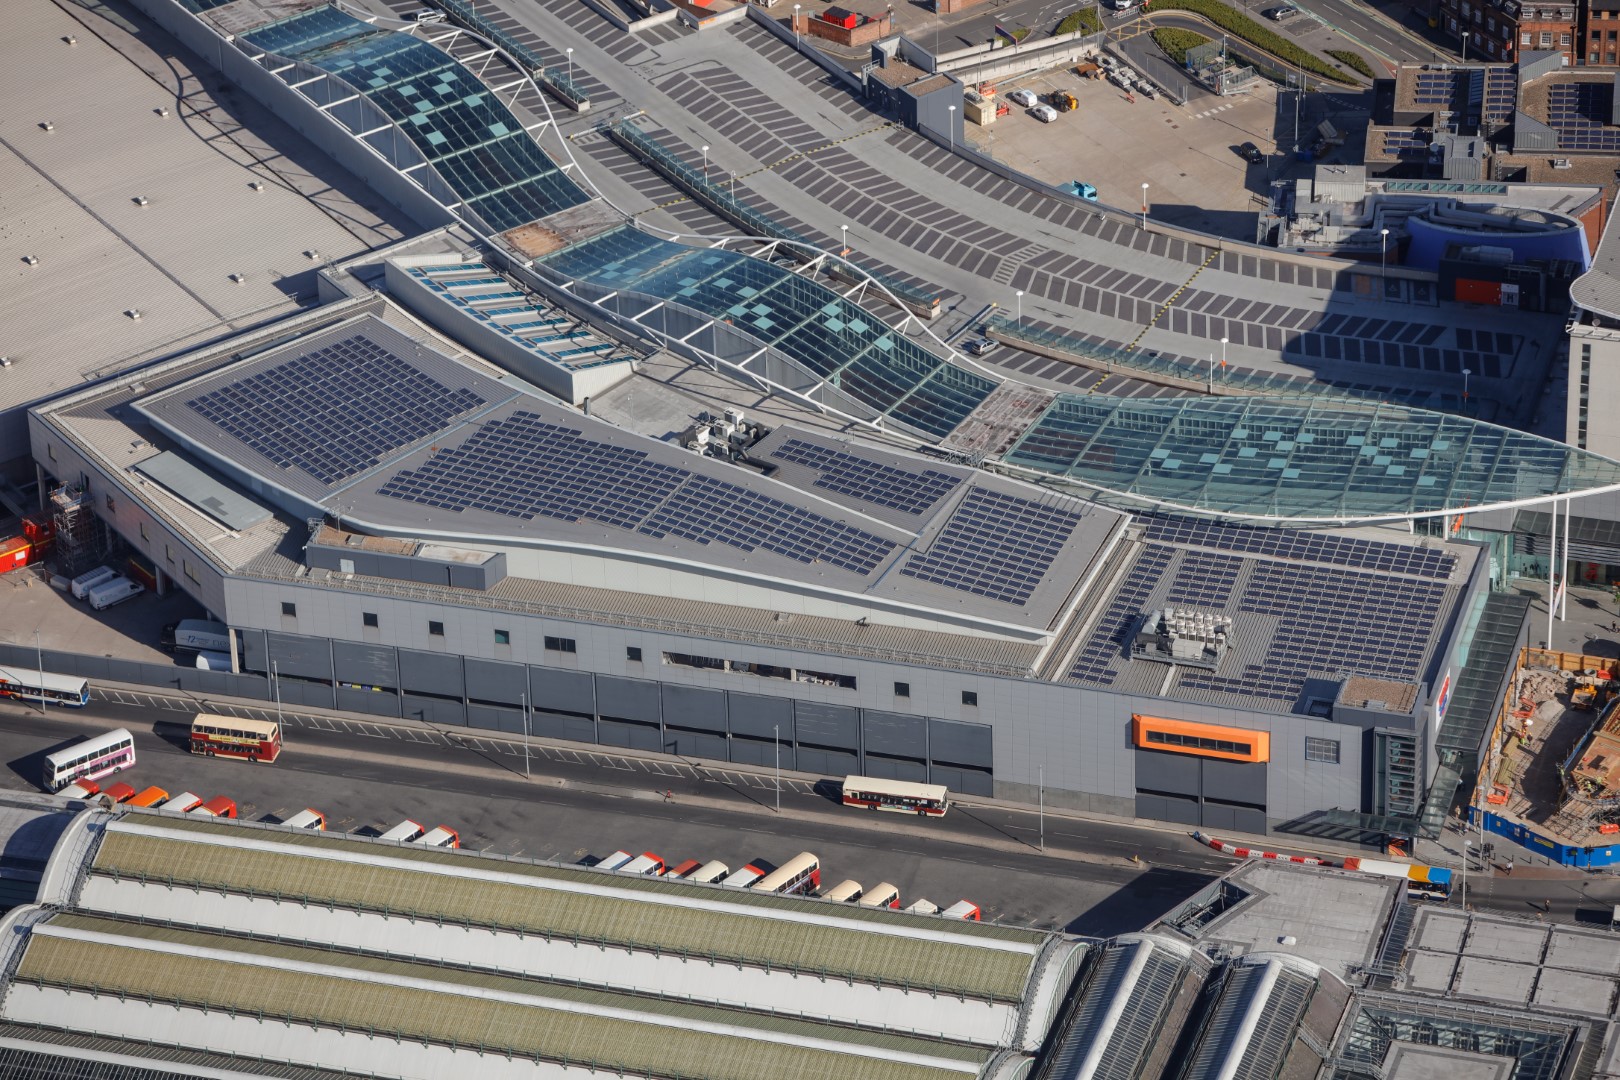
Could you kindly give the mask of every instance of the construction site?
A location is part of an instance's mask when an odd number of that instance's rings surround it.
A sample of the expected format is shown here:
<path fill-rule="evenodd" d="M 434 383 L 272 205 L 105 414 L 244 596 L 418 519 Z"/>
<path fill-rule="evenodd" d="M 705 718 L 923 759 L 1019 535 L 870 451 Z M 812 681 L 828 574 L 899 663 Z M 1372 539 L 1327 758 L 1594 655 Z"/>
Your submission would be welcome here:
<path fill-rule="evenodd" d="M 1506 700 L 1479 777 L 1475 810 L 1483 829 L 1509 836 L 1536 853 L 1567 865 L 1598 867 L 1620 862 L 1620 707 L 1620 683 L 1616 679 L 1617 661 L 1613 658 L 1545 649 L 1523 648 L 1510 697 Z"/>

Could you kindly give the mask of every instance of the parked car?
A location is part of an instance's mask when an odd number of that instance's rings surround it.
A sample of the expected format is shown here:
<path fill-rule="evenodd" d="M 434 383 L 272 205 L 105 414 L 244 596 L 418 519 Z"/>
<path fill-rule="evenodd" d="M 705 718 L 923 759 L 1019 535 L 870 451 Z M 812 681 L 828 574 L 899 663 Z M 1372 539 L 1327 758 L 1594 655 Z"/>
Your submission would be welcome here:
<path fill-rule="evenodd" d="M 1038 97 L 1034 91 L 1026 88 L 1020 88 L 1012 91 L 1008 96 L 1010 100 L 1021 107 L 1032 108 L 1038 104 Z"/>
<path fill-rule="evenodd" d="M 1048 105 L 1043 104 L 1035 107 L 1029 110 L 1032 116 L 1044 123 L 1049 123 L 1055 121 L 1059 115 L 1055 109 Z"/>
<path fill-rule="evenodd" d="M 1097 201 L 1098 196 L 1096 188 L 1090 184 L 1076 180 L 1069 182 L 1065 189 L 1071 195 L 1090 201 Z"/>
<path fill-rule="evenodd" d="M 1298 9 L 1292 6 L 1285 5 L 1271 8 L 1262 13 L 1268 18 L 1280 22 L 1292 18 L 1298 14 Z"/>
<path fill-rule="evenodd" d="M 964 343 L 963 348 L 972 355 L 981 356 L 993 351 L 997 346 L 997 342 L 987 337 L 981 337 L 968 340 Z"/>
<path fill-rule="evenodd" d="M 1254 142 L 1245 141 L 1239 148 L 1238 153 L 1247 161 L 1254 164 L 1262 164 L 1266 157 Z"/>

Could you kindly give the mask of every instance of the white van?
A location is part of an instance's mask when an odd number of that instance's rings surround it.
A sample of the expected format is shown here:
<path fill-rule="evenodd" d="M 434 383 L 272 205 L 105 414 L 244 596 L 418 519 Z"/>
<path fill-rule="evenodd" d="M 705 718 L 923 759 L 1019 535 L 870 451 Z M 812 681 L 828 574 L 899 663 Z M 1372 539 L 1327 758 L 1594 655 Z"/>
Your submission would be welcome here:
<path fill-rule="evenodd" d="M 103 610 L 140 594 L 144 589 L 141 585 L 120 575 L 115 576 L 92 587 L 86 596 L 92 609 Z"/>
<path fill-rule="evenodd" d="M 112 568 L 104 565 L 95 568 L 73 579 L 70 584 L 70 592 L 74 598 L 82 600 L 86 599 L 91 588 L 118 576 Z"/>
<path fill-rule="evenodd" d="M 231 656 L 226 652 L 199 651 L 196 655 L 194 662 L 194 668 L 201 670 L 223 671 L 227 672 L 231 671 Z"/>
<path fill-rule="evenodd" d="M 202 804 L 203 800 L 200 796 L 190 792 L 182 792 L 160 804 L 155 808 L 168 811 L 187 812 Z"/>
<path fill-rule="evenodd" d="M 160 646 L 169 651 L 179 649 L 229 653 L 231 647 L 228 627 L 223 624 L 207 620 L 189 619 L 163 627 L 160 636 Z"/>
<path fill-rule="evenodd" d="M 306 808 L 282 821 L 281 824 L 290 828 L 324 831 L 326 826 L 326 817 L 320 812 L 311 808 Z"/>
<path fill-rule="evenodd" d="M 406 819 L 380 835 L 379 839 L 398 842 L 411 842 L 422 836 L 426 831 L 424 826 L 410 819 Z"/>

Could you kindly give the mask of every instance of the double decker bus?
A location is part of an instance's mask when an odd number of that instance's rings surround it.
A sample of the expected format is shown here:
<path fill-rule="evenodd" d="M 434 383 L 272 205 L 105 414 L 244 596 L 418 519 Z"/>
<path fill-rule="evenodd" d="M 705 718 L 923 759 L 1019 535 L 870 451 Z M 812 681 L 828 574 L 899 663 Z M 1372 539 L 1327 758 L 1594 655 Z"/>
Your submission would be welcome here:
<path fill-rule="evenodd" d="M 84 740 L 55 753 L 46 756 L 43 769 L 43 785 L 49 792 L 57 792 L 80 780 L 94 780 L 135 765 L 135 755 L 132 736 L 127 729 L 119 728 L 102 735 Z"/>
<path fill-rule="evenodd" d="M 803 852 L 751 885 L 754 891 L 783 894 L 793 894 L 820 888 L 820 865 L 816 856 L 808 852 Z"/>
<path fill-rule="evenodd" d="M 850 775 L 844 779 L 841 798 L 845 805 L 870 809 L 937 817 L 944 816 L 949 806 L 948 789 L 943 785 L 935 785 Z"/>
<path fill-rule="evenodd" d="M 0 667 L 0 696 L 77 708 L 82 708 L 90 702 L 90 692 L 87 680 L 76 676 L 63 675 L 50 672 L 30 671 L 14 668 Z"/>
<path fill-rule="evenodd" d="M 194 716 L 190 736 L 190 751 L 210 757 L 220 756 L 240 758 L 255 762 L 274 763 L 282 749 L 281 726 L 274 720 L 265 721 L 202 713 Z"/>

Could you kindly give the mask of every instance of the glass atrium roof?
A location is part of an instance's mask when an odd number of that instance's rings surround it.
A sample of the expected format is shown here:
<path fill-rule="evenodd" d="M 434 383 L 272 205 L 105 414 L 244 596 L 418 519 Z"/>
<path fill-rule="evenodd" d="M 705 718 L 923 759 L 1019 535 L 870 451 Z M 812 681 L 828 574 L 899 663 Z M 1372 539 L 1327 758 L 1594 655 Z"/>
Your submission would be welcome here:
<path fill-rule="evenodd" d="M 938 357 L 854 303 L 813 280 L 759 258 L 719 249 L 683 247 L 625 226 L 591 238 L 542 260 L 543 264 L 562 275 L 614 289 L 648 294 L 691 308 L 729 324 L 785 354 L 815 376 L 896 421 L 938 438 L 949 434 L 998 385 L 994 380 Z"/>
<path fill-rule="evenodd" d="M 1542 500 L 1552 495 L 1620 486 L 1620 464 L 1540 437 L 1462 417 L 1396 406 L 1265 398 L 1194 398 L 1147 400 L 1062 395 L 1004 456 L 1012 464 L 1067 476 L 1083 484 L 1156 505 L 1258 519 L 1335 522 L 1395 518 Z"/>
<path fill-rule="evenodd" d="M 265 26 L 243 36 L 246 42 L 269 53 L 310 64 L 342 79 L 392 118 L 467 205 L 492 231 L 501 232 L 587 201 L 589 197 L 547 157 L 510 111 L 469 71 L 448 54 L 411 35 L 373 27 L 327 5 Z"/>

